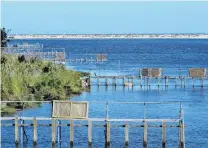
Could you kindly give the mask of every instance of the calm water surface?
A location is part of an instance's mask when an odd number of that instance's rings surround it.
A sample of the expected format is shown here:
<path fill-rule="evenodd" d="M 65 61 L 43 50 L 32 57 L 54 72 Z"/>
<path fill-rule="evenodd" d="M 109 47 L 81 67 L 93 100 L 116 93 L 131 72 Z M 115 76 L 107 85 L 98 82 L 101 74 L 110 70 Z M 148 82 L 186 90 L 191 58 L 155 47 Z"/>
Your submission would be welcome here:
<path fill-rule="evenodd" d="M 91 68 L 91 74 L 104 75 L 139 75 L 138 69 L 144 67 L 159 67 L 164 69 L 163 75 L 187 75 L 187 69 L 194 67 L 208 67 L 208 40 L 166 39 L 159 40 L 157 39 L 135 39 L 121 40 L 116 39 L 112 40 L 14 40 L 10 43 L 22 43 L 26 42 L 33 43 L 42 43 L 45 47 L 54 48 L 64 47 L 66 50 L 67 58 L 85 58 L 88 54 L 101 53 L 108 53 L 108 63 L 67 63 L 66 68 L 89 72 Z M 208 148 L 208 82 L 205 82 L 205 88 L 199 87 L 199 81 L 194 89 L 191 85 L 193 83 L 188 80 L 186 88 L 170 86 L 166 89 L 162 86 L 158 91 L 157 87 L 153 86 L 149 89 L 145 88 L 141 89 L 138 85 L 133 88 L 129 87 L 124 88 L 120 86 L 116 87 L 109 86 L 108 88 L 102 86 L 98 88 L 97 86 L 92 86 L 91 91 L 82 93 L 80 96 L 74 96 L 71 100 L 84 101 L 139 101 L 183 101 L 184 114 L 186 127 L 185 132 L 186 147 L 191 148 Z M 143 118 L 143 109 L 141 105 L 123 105 L 110 103 L 109 108 L 109 118 Z M 179 105 L 147 105 L 147 118 L 177 118 Z M 31 117 L 35 116 L 40 117 L 46 116 L 51 117 L 51 104 L 42 104 L 42 107 L 29 109 L 16 113 L 20 116 L 26 116 Z M 124 147 L 124 128 L 111 128 L 111 148 Z M 51 129 L 44 127 L 38 127 L 38 147 L 51 147 Z M 129 147 L 142 147 L 142 139 L 143 132 L 142 128 L 138 128 L 129 130 Z M 2 147 L 14 147 L 14 127 L 2 127 Z M 153 148 L 157 147 L 161 147 L 161 129 L 156 129 L 150 128 L 148 131 L 148 146 Z M 80 148 L 87 147 L 87 128 L 75 128 L 75 142 L 74 147 Z M 89 117 L 94 117 L 101 118 L 105 117 L 105 103 L 98 104 L 91 102 L 89 105 Z M 104 147 L 104 128 L 93 128 L 93 147 Z M 177 143 L 178 139 L 178 130 L 174 128 L 167 129 L 167 147 L 178 147 Z M 61 148 L 69 147 L 69 128 L 65 127 L 62 130 L 62 141 Z M 24 147 L 32 147 L 32 127 L 27 127 L 26 129 L 29 141 Z M 182 67 L 182 72 L 177 69 Z M 44 123 L 42 120 L 38 123 Z M 29 120 L 27 123 L 31 123 Z"/>

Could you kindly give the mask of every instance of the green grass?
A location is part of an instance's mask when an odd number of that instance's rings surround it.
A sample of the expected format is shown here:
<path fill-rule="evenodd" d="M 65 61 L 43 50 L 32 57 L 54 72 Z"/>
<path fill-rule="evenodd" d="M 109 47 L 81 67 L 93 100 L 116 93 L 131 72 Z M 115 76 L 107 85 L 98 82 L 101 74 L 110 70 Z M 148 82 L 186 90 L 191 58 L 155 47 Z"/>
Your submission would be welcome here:
<path fill-rule="evenodd" d="M 80 78 L 87 73 L 75 72 L 77 71 L 68 70 L 62 65 L 54 64 L 51 62 L 46 62 L 36 58 L 27 59 L 23 56 L 19 57 L 14 55 L 8 55 L 2 54 L 1 61 L 1 100 L 7 100 L 11 101 L 16 100 L 26 100 L 30 101 L 35 100 L 63 100 L 74 94 L 80 94 L 83 90 L 81 85 Z M 9 113 L 13 112 L 17 108 L 21 108 L 22 106 L 21 104 L 15 105 L 11 103 L 7 103 L 4 107 L 1 107 L 1 111 L 5 113 Z M 30 107 L 30 105 L 26 106 L 24 107 Z"/>

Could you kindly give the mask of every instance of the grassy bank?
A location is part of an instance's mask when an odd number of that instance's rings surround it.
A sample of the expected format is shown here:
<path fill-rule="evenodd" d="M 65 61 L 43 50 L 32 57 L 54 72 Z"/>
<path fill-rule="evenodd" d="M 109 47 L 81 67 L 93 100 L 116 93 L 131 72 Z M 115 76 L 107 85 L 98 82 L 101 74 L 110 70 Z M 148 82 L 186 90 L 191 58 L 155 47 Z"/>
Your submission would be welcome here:
<path fill-rule="evenodd" d="M 66 68 L 62 65 L 54 64 L 50 62 L 46 62 L 41 60 L 37 58 L 33 58 L 27 59 L 23 56 L 8 55 L 2 54 L 1 57 L 1 100 L 7 100 L 11 101 L 16 100 L 26 100 L 30 101 L 35 100 L 63 100 L 71 95 L 76 94 L 80 94 L 83 90 L 80 81 L 80 77 L 84 74 L 82 73 L 70 70 L 66 70 Z M 16 109 L 21 108 L 23 104 L 19 103 L 9 103 L 1 105 L 1 114 L 12 113 L 16 111 Z M 31 107 L 39 104 L 29 104 L 25 103 L 23 107 Z"/>

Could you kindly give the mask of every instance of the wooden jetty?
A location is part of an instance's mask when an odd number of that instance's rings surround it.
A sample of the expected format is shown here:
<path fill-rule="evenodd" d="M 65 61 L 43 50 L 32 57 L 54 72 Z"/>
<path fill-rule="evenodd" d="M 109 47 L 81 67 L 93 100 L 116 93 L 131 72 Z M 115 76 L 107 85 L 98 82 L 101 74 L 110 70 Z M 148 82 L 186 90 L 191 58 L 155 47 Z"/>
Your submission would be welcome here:
<path fill-rule="evenodd" d="M 83 127 L 88 128 L 88 145 L 91 146 L 93 142 L 92 136 L 93 132 L 93 128 L 101 127 L 105 127 L 105 142 L 107 146 L 111 146 L 110 145 L 112 139 L 111 134 L 111 128 L 123 128 L 124 132 L 125 142 L 124 140 L 124 145 L 129 146 L 129 128 L 143 128 L 143 148 L 147 148 L 148 144 L 148 128 L 161 128 L 161 135 L 162 139 L 161 144 L 162 148 L 166 148 L 166 128 L 179 128 L 179 137 L 178 146 L 181 148 L 185 148 L 185 140 L 184 127 L 185 129 L 184 123 L 183 110 L 180 102 L 112 102 L 110 103 L 129 104 L 142 104 L 144 108 L 144 118 L 138 119 L 126 119 L 109 118 L 108 111 L 108 106 L 110 102 L 105 102 L 106 106 L 106 118 L 86 118 L 82 119 L 76 118 L 66 118 L 68 117 L 63 118 L 55 117 L 57 118 L 51 117 L 1 117 L 1 126 L 15 126 L 14 131 L 15 137 L 14 141 L 18 146 L 19 142 L 27 142 L 26 134 L 24 128 L 29 127 L 33 127 L 33 142 L 35 146 L 38 143 L 37 128 L 41 126 L 46 127 L 51 127 L 51 141 L 53 146 L 56 142 L 60 144 L 61 134 L 61 127 L 69 127 L 70 143 L 73 147 L 74 141 L 74 132 L 75 132 L 74 128 Z M 176 104 L 180 105 L 179 114 L 179 118 L 174 119 L 170 118 L 164 119 L 150 119 L 146 118 L 145 108 L 146 110 L 146 104 Z M 79 124 L 75 124 L 75 121 L 87 121 L 87 123 Z M 42 124 L 38 123 L 38 121 L 47 121 L 51 122 Z M 29 101 L 32 102 L 52 102 L 50 101 Z M 3 121 L 11 121 L 15 123 L 3 123 Z M 67 101 L 70 103 L 78 103 L 75 101 L 71 101 L 73 102 Z M 24 121 L 31 121 L 31 123 L 24 123 Z M 56 137 L 56 130 L 58 127 L 58 132 Z M 3 101 L 4 103 L 9 102 L 11 103 L 11 101 Z M 30 102 L 28 101 L 21 101 L 24 102 Z M 60 121 L 66 121 L 63 123 Z M 104 124 L 100 124 L 101 121 Z M 20 136 L 19 133 L 19 128 L 20 130 Z M 103 103 L 102 101 L 98 103 Z M 157 124 L 160 123 L 160 125 Z"/>
<path fill-rule="evenodd" d="M 73 55 L 79 57 L 77 58 L 72 58 L 74 59 L 70 58 L 65 61 L 72 63 L 86 63 L 91 62 L 89 63 L 98 62 L 103 62 L 101 63 L 106 62 L 108 61 L 107 56 L 107 54 L 85 54 L 87 55 L 83 54 L 75 54 Z M 86 57 L 83 57 L 84 56 Z"/>
<path fill-rule="evenodd" d="M 158 87 L 163 86 L 167 87 L 171 85 L 171 84 L 175 86 L 175 87 L 179 86 L 182 87 L 186 87 L 187 85 L 187 81 L 192 81 L 192 86 L 194 87 L 196 86 L 196 82 L 197 80 L 200 81 L 200 86 L 203 87 L 204 87 L 204 81 L 208 80 L 208 76 L 206 76 L 206 69 L 202 68 L 198 68 L 192 69 L 194 68 L 189 69 L 189 75 L 179 76 L 162 76 L 161 72 L 163 71 L 159 68 L 160 69 L 154 68 L 156 69 L 150 68 L 146 68 L 141 70 L 140 71 L 140 75 L 136 76 L 90 76 L 86 78 L 84 78 L 89 87 L 95 83 L 91 83 L 96 81 L 96 84 L 94 85 L 100 86 L 102 85 L 107 86 L 111 85 L 114 86 L 129 86 L 133 87 L 134 86 L 139 86 L 141 87 L 146 86 L 150 86 L 148 87 L 155 85 Z M 111 83 L 108 82 L 110 81 Z M 101 82 L 102 80 L 102 84 Z M 154 80 L 154 84 L 153 82 Z"/>

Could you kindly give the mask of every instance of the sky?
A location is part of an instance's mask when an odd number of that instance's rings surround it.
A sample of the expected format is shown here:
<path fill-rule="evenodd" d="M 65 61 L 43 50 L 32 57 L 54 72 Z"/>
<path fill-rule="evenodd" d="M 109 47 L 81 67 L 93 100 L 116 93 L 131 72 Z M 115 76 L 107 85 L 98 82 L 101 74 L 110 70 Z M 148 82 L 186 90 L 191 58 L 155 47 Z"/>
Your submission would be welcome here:
<path fill-rule="evenodd" d="M 200 2 L 195 1 L 179 2 L 175 1 L 168 2 L 162 1 L 158 2 L 150 1 L 146 2 L 138 1 L 122 1 L 118 2 L 100 1 L 101 2 L 91 1 L 87 2 L 83 1 L 76 2 L 70 1 L 35 1 L 31 2 L 25 1 L 3 1 L 1 7 L 1 26 L 11 30 L 11 34 L 129 34 L 162 33 L 208 33 L 208 1 Z"/>

